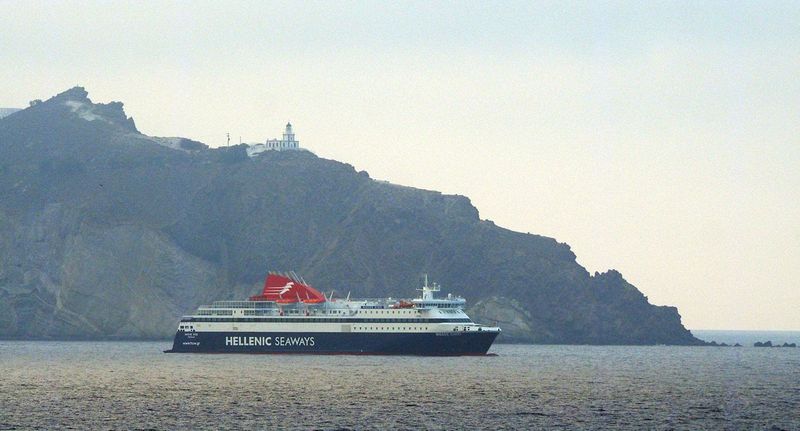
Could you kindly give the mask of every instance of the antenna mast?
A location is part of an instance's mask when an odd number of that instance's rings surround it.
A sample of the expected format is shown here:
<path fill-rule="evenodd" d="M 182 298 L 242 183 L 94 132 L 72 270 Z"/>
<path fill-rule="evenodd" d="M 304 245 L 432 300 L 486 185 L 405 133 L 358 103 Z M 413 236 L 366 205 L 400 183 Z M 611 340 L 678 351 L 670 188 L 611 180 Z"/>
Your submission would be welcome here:
<path fill-rule="evenodd" d="M 415 289 L 422 291 L 422 300 L 430 300 L 434 299 L 433 292 L 440 291 L 440 286 L 435 282 L 429 286 L 428 283 L 428 275 L 426 272 L 424 275 L 424 286 L 420 289 Z"/>

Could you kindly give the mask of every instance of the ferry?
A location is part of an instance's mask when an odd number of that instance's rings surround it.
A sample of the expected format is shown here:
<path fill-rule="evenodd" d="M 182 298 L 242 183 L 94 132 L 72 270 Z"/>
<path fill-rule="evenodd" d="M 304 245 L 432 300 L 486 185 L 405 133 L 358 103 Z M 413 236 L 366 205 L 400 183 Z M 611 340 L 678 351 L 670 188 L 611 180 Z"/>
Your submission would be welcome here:
<path fill-rule="evenodd" d="M 262 293 L 243 301 L 219 301 L 198 308 L 194 314 L 182 317 L 178 325 L 172 348 L 165 353 L 277 353 L 322 354 L 419 355 L 441 356 L 485 355 L 501 330 L 499 327 L 481 325 L 473 322 L 464 312 L 465 299 L 451 294 L 440 298 L 433 297 L 441 288 L 435 283 L 428 285 L 427 274 L 419 297 L 411 300 L 389 298 L 365 299 L 335 298 L 333 290 L 327 297 L 294 273 L 268 273 Z"/>

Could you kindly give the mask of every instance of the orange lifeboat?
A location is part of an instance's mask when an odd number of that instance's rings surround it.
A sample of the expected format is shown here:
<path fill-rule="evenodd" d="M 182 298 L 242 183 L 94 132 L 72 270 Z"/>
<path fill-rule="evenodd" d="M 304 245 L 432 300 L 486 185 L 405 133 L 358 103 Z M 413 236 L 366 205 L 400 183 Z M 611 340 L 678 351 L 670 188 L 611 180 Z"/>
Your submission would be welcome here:
<path fill-rule="evenodd" d="M 295 299 L 291 298 L 280 298 L 275 300 L 275 302 L 279 304 L 286 304 L 295 303 L 299 302 Z"/>
<path fill-rule="evenodd" d="M 306 299 L 302 301 L 303 303 L 314 304 L 321 303 L 325 302 L 325 300 L 321 298 L 309 298 L 311 299 Z"/>

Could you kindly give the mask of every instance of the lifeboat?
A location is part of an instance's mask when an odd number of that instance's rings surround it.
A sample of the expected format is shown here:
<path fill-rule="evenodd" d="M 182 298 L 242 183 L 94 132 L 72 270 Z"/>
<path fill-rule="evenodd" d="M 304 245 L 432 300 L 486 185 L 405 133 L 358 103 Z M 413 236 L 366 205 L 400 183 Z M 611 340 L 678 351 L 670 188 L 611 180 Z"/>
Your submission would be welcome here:
<path fill-rule="evenodd" d="M 325 299 L 319 298 L 309 298 L 311 299 L 306 299 L 302 301 L 303 303 L 312 304 L 322 303 L 325 302 Z"/>
<path fill-rule="evenodd" d="M 392 308 L 413 308 L 414 304 L 409 301 L 401 300 L 394 304 Z"/>
<path fill-rule="evenodd" d="M 275 300 L 275 302 L 279 304 L 286 304 L 295 303 L 299 302 L 296 299 L 292 298 L 280 298 Z"/>

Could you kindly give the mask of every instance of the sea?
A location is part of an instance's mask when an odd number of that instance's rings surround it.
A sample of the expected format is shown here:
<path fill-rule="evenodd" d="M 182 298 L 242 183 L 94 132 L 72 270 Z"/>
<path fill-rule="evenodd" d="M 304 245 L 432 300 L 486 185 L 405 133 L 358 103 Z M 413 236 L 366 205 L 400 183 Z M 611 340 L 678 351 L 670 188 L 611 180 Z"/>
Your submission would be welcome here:
<path fill-rule="evenodd" d="M 715 333 L 718 342 L 739 342 L 742 347 L 524 345 L 495 344 L 486 357 L 427 357 L 197 354 L 163 354 L 171 342 L 84 342 L 0 341 L 0 429 L 157 430 L 189 429 L 408 430 L 624 429 L 689 430 L 800 430 L 800 348 L 755 348 L 740 334 L 725 333 L 733 339 Z M 782 333 L 786 342 L 800 343 L 800 332 Z M 766 341 L 763 334 L 757 334 L 757 341 Z M 696 330 L 701 338 L 710 335 Z"/>

